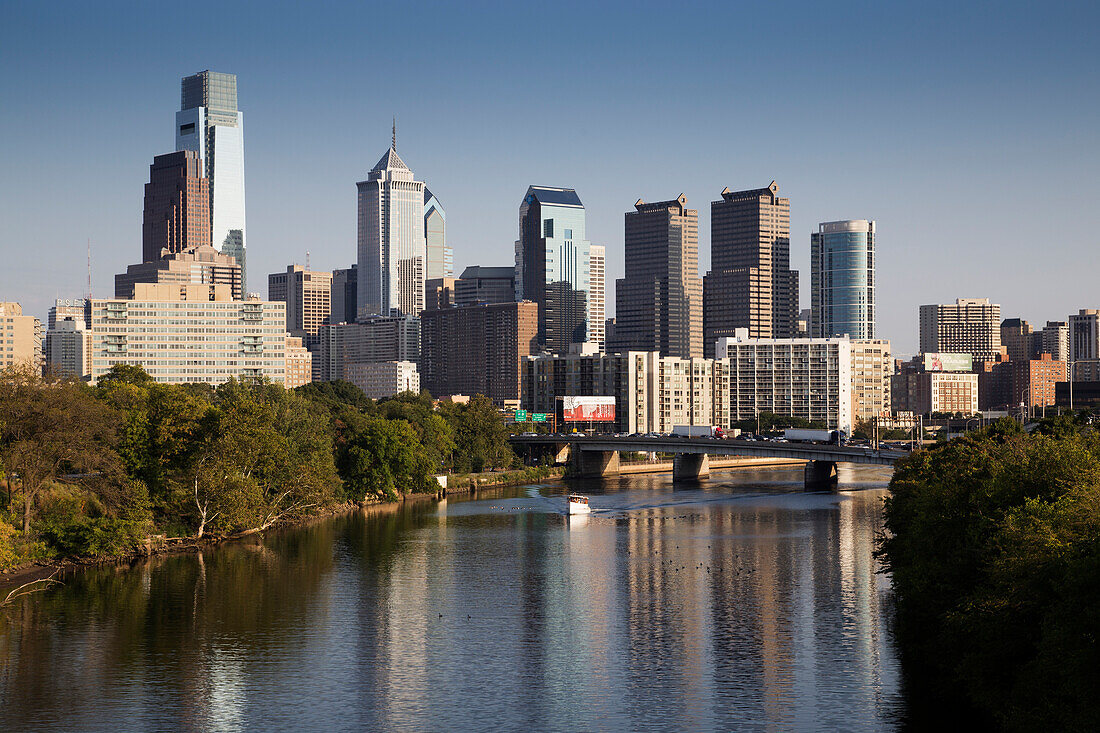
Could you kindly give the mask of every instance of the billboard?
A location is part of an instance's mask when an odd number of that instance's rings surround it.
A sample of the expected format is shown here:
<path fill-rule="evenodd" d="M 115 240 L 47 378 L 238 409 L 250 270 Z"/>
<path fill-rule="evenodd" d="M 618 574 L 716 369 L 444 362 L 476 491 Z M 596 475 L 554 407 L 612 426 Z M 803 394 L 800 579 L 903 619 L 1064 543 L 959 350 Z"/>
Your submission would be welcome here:
<path fill-rule="evenodd" d="M 968 372 L 972 370 L 973 362 L 971 353 L 926 353 L 923 355 L 924 361 L 924 371 L 929 372 Z"/>
<path fill-rule="evenodd" d="M 615 422 L 615 398 L 611 396 L 562 396 L 564 422 Z"/>

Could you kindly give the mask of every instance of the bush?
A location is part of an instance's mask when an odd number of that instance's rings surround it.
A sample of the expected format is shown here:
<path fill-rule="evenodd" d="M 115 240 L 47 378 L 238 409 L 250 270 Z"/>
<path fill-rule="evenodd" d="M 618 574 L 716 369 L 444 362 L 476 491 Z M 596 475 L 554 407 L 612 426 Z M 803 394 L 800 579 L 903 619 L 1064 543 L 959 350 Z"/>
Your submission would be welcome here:
<path fill-rule="evenodd" d="M 121 555 L 132 551 L 142 538 L 141 525 L 135 522 L 109 517 L 83 518 L 69 525 L 50 526 L 43 533 L 43 539 L 63 556 L 74 557 L 95 557 Z"/>

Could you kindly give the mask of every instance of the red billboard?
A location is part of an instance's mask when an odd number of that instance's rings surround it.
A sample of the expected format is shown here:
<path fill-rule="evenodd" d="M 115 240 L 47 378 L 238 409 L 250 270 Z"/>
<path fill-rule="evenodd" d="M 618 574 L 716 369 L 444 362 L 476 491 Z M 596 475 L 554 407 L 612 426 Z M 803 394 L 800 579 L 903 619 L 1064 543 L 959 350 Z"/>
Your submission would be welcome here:
<path fill-rule="evenodd" d="M 615 422 L 615 398 L 608 396 L 563 396 L 562 400 L 563 404 L 563 422 Z"/>

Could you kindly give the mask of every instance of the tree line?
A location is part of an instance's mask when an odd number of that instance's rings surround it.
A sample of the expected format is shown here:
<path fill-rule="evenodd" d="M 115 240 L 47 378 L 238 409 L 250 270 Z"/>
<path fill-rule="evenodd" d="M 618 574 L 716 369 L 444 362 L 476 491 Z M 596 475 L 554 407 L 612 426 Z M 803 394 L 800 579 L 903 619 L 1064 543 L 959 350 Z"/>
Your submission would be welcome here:
<path fill-rule="evenodd" d="M 434 402 L 430 395 L 405 393 L 376 403 L 348 382 L 315 383 L 292 390 L 267 382 L 229 381 L 221 385 L 157 383 L 139 367 L 117 365 L 95 386 L 15 367 L 0 373 L 0 568 L 60 556 L 113 555 L 127 553 L 150 537 L 191 538 L 259 531 L 345 501 L 394 500 L 401 494 L 437 490 L 434 474 L 476 472 L 515 465 L 503 416 L 488 398 L 479 395 L 466 404 Z"/>
<path fill-rule="evenodd" d="M 981 430 L 914 454 L 897 465 L 885 506 L 886 531 L 878 554 L 893 577 L 897 611 L 897 638 L 908 678 L 924 709 L 953 701 L 976 713 L 985 723 L 1009 730 L 1093 730 L 1100 716 L 1100 564 L 1100 436 L 1083 416 L 1063 416 L 1044 420 L 1029 434 L 1008 417 Z"/>

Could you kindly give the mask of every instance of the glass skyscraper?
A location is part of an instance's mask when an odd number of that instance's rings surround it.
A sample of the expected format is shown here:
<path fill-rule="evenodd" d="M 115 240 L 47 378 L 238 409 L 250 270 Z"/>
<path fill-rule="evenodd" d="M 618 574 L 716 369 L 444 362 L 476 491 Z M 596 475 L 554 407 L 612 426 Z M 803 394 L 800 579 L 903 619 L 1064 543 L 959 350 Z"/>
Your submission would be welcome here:
<path fill-rule="evenodd" d="M 181 109 L 176 115 L 176 150 L 195 150 L 203 160 L 203 174 L 208 180 L 212 237 L 211 244 L 225 254 L 233 256 L 241 266 L 242 292 L 247 292 L 244 164 L 243 143 L 243 117 L 237 106 L 237 81 L 235 75 L 206 70 L 181 79 Z"/>
<path fill-rule="evenodd" d="M 426 280 L 448 277 L 453 277 L 453 250 L 446 242 L 446 213 L 441 204 L 431 191 L 425 185 L 424 192 L 424 211 L 427 265 L 426 266 Z"/>
<path fill-rule="evenodd" d="M 538 304 L 538 342 L 556 353 L 566 353 L 571 343 L 590 341 L 589 301 L 591 255 L 589 242 L 585 237 L 586 211 L 574 189 L 530 186 L 520 206 L 519 239 L 516 244 L 516 294 L 518 300 L 531 300 Z"/>
<path fill-rule="evenodd" d="M 875 339 L 875 222 L 866 220 L 844 220 L 821 223 L 818 232 L 811 233 L 811 335 L 815 337 L 830 337 L 847 335 L 854 339 Z"/>

